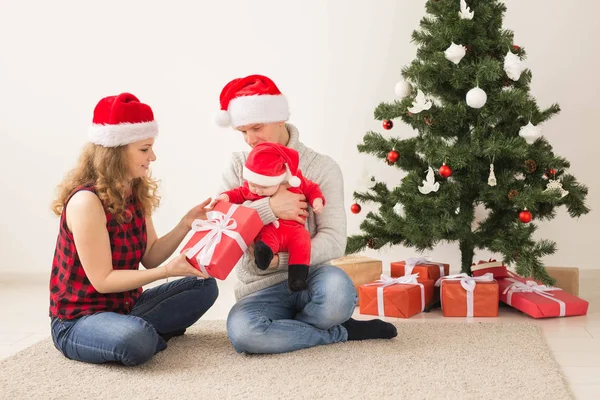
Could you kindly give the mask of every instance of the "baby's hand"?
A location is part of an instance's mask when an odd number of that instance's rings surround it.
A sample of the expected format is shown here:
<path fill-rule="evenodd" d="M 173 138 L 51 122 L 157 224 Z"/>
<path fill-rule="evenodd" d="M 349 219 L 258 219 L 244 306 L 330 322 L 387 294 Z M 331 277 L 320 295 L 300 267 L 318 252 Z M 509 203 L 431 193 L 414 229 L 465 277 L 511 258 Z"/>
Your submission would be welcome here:
<path fill-rule="evenodd" d="M 313 201 L 312 207 L 315 214 L 320 214 L 322 211 L 324 206 L 323 201 L 321 198 L 318 198 Z"/>
<path fill-rule="evenodd" d="M 220 195 L 213 199 L 213 201 L 209 204 L 208 208 L 212 210 L 213 207 L 220 201 L 224 201 L 228 202 L 229 200 L 229 196 L 226 194 L 220 194 Z"/>

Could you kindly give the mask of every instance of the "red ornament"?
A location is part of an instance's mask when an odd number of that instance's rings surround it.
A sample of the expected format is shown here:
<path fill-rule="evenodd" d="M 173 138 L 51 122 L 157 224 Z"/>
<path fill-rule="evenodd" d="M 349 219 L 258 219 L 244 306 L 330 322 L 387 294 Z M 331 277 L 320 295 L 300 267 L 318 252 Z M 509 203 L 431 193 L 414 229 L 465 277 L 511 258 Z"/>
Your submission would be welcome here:
<path fill-rule="evenodd" d="M 424 117 L 424 121 L 428 126 L 432 126 L 434 123 L 433 118 L 429 117 L 430 116 L 426 116 Z"/>
<path fill-rule="evenodd" d="M 513 49 L 516 51 L 518 51 L 520 48 L 521 47 L 517 45 L 513 45 Z"/>
<path fill-rule="evenodd" d="M 389 130 L 393 128 L 393 122 L 390 120 L 384 120 L 382 124 L 384 129 Z"/>
<path fill-rule="evenodd" d="M 351 209 L 350 207 L 352 213 L 356 214 L 360 213 L 361 209 L 361 206 L 359 204 L 355 203 L 351 205 Z"/>
<path fill-rule="evenodd" d="M 391 150 L 387 155 L 387 160 L 391 163 L 395 163 L 399 158 L 399 154 L 397 151 L 393 150 Z"/>
<path fill-rule="evenodd" d="M 555 177 L 555 176 L 557 172 L 556 170 L 551 168 L 552 169 L 549 169 L 545 175 L 547 178 L 554 177 Z"/>
<path fill-rule="evenodd" d="M 528 223 L 532 220 L 532 216 L 531 212 L 526 209 L 519 213 L 519 220 L 523 223 Z"/>
<path fill-rule="evenodd" d="M 447 178 L 451 176 L 453 172 L 452 169 L 445 163 L 439 168 L 439 172 L 440 174 L 443 178 Z"/>
<path fill-rule="evenodd" d="M 411 117 L 414 115 L 410 112 L 407 112 L 408 116 Z"/>

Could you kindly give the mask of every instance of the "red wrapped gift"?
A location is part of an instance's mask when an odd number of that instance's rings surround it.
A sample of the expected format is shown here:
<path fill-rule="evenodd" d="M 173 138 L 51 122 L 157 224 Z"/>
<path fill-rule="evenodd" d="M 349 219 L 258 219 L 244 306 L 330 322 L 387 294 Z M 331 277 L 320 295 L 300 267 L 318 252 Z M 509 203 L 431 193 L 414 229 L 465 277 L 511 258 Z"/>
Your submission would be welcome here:
<path fill-rule="evenodd" d="M 360 311 L 361 314 L 375 315 L 382 317 L 387 317 L 408 318 L 421 312 L 430 303 L 433 296 L 433 289 L 434 281 L 418 282 L 416 274 L 393 279 L 385 275 L 381 275 L 381 279 L 373 283 L 363 285 L 359 287 Z"/>
<path fill-rule="evenodd" d="M 262 222 L 256 210 L 224 201 L 219 201 L 211 212 L 207 212 L 207 220 L 198 219 L 193 222 L 192 228 L 195 232 L 181 252 L 186 254 L 186 258 L 194 267 L 215 278 L 223 280 L 228 276 L 247 248 L 248 244 L 252 243 L 263 226 Z"/>
<path fill-rule="evenodd" d="M 509 277 L 508 271 L 506 267 L 503 263 L 492 259 L 488 261 L 481 261 L 476 265 L 472 265 L 471 269 L 473 276 L 482 276 L 488 273 L 492 273 L 494 278 L 497 279 Z"/>
<path fill-rule="evenodd" d="M 430 261 L 429 258 L 421 257 L 419 258 L 410 258 L 404 261 L 392 262 L 390 265 L 390 273 L 392 277 L 397 277 L 406 276 L 414 274 L 418 274 L 418 281 L 423 282 L 429 280 L 437 281 L 440 277 L 449 275 L 449 264 L 439 263 Z"/>
<path fill-rule="evenodd" d="M 535 318 L 560 317 L 569 316 L 586 315 L 589 303 L 586 301 L 568 293 L 559 288 L 542 285 L 535 281 L 525 279 L 509 271 L 510 277 L 498 280 L 500 288 L 500 300 L 505 303 Z"/>
<path fill-rule="evenodd" d="M 435 286 L 441 286 L 441 304 L 444 317 L 498 317 L 499 292 L 499 288 L 498 284 L 491 273 L 478 277 L 471 277 L 464 273 L 440 278 Z"/>

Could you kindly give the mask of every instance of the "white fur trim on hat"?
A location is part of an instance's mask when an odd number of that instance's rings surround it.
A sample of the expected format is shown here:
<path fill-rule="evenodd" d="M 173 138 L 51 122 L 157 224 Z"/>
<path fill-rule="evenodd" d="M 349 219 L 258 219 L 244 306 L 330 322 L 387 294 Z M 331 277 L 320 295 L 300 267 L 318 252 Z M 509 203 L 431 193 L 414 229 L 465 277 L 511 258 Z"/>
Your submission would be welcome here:
<path fill-rule="evenodd" d="M 158 124 L 154 121 L 139 123 L 124 123 L 112 125 L 93 124 L 89 130 L 89 139 L 92 143 L 106 147 L 116 147 L 158 136 Z"/>
<path fill-rule="evenodd" d="M 277 185 L 281 183 L 286 180 L 287 176 L 287 172 L 284 173 L 278 176 L 269 176 L 258 174 L 252 171 L 245 166 L 243 166 L 243 178 L 249 182 L 266 187 L 271 186 Z"/>
<path fill-rule="evenodd" d="M 235 98 L 230 101 L 228 108 L 229 115 L 231 120 L 231 125 L 235 128 L 246 125 L 256 123 L 267 123 L 283 121 L 287 121 L 290 115 L 288 103 L 284 95 L 253 95 L 251 96 L 244 96 Z"/>

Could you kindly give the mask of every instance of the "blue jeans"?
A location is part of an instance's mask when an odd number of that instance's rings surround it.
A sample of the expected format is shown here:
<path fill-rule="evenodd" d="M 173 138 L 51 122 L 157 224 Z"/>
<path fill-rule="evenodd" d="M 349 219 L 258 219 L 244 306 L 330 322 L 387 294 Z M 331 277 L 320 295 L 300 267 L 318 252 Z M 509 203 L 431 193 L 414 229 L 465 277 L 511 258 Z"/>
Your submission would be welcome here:
<path fill-rule="evenodd" d="M 189 277 L 170 282 L 145 291 L 141 295 L 130 314 L 122 314 L 111 312 L 101 312 L 84 316 L 74 320 L 52 318 L 51 323 L 52 337 L 55 347 L 70 359 L 91 363 L 117 362 L 129 366 L 137 365 L 145 362 L 167 347 L 167 342 L 159 335 L 185 329 L 195 323 L 214 303 L 218 295 L 218 286 L 213 278 L 205 280 Z"/>
<path fill-rule="evenodd" d="M 353 313 L 357 300 L 356 291 L 351 280 L 345 272 L 334 266 L 324 266 L 317 268 L 309 268 L 308 289 L 300 292 L 290 292 L 287 280 L 244 297 L 234 305 L 229 314 L 227 322 L 227 328 L 229 339 L 237 352 L 256 353 L 284 353 L 314 346 L 346 341 L 348 337 L 346 329 L 340 324 L 349 319 Z"/>

